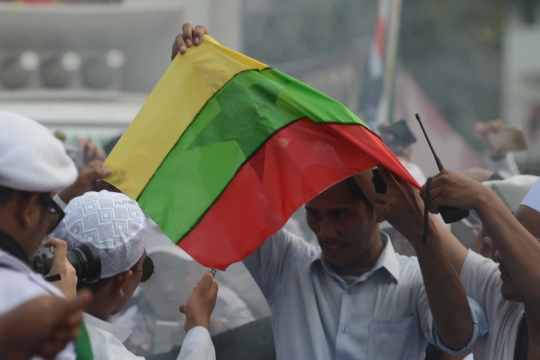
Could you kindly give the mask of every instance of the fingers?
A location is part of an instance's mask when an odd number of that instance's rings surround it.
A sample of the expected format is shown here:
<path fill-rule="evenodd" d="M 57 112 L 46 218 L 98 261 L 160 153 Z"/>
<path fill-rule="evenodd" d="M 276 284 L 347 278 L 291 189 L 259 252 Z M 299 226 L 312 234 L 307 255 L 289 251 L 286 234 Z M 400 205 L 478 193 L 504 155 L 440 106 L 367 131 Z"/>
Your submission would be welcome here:
<path fill-rule="evenodd" d="M 182 30 L 183 34 L 182 35 L 186 46 L 189 48 L 193 45 L 193 27 L 190 23 L 186 23 L 182 26 Z"/>
<path fill-rule="evenodd" d="M 67 254 L 67 243 L 63 240 L 58 239 L 54 238 L 52 238 L 43 244 L 44 247 L 49 248 L 54 247 L 55 251 L 54 255 L 55 259 L 59 257 L 61 258 L 65 258 Z"/>
<path fill-rule="evenodd" d="M 84 184 L 89 186 L 93 184 L 96 180 L 106 178 L 112 174 L 112 169 L 108 168 L 102 168 L 102 161 L 96 160 L 89 164 L 88 168 L 80 172 L 79 179 L 80 183 Z"/>
<path fill-rule="evenodd" d="M 175 58 L 178 53 L 182 54 L 182 55 L 186 53 L 188 49 L 194 45 L 197 46 L 202 42 L 205 34 L 208 34 L 208 31 L 205 26 L 199 25 L 194 28 L 190 23 L 185 23 L 182 27 L 182 34 L 178 35 L 174 41 L 172 49 L 171 60 Z"/>
<path fill-rule="evenodd" d="M 178 53 L 183 54 L 188 50 L 183 37 L 181 33 L 180 35 L 177 36 L 173 45 L 172 51 L 171 60 L 175 60 L 174 59 Z"/>
<path fill-rule="evenodd" d="M 214 282 L 213 279 L 213 275 L 211 271 L 208 271 L 203 277 L 199 283 L 198 286 L 202 287 L 204 289 L 211 289 L 212 286 Z"/>
<path fill-rule="evenodd" d="M 208 32 L 205 26 L 199 25 L 195 28 L 193 35 L 193 42 L 195 45 L 199 45 L 202 41 L 205 34 L 208 34 Z"/>
<path fill-rule="evenodd" d="M 209 294 L 212 298 L 214 302 L 216 301 L 219 288 L 219 285 L 215 282 L 213 282 L 209 290 Z M 214 305 L 215 307 L 215 302 Z"/>
<path fill-rule="evenodd" d="M 378 164 L 377 166 L 382 177 L 385 181 L 387 185 L 387 186 L 391 184 L 397 184 L 397 181 L 393 174 L 391 172 L 381 165 Z"/>

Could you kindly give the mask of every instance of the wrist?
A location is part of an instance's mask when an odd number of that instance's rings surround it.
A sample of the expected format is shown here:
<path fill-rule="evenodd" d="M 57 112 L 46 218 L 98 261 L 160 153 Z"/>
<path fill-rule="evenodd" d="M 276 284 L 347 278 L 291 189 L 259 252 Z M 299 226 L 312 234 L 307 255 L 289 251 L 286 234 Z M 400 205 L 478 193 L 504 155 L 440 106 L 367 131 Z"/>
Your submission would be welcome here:
<path fill-rule="evenodd" d="M 69 187 L 61 191 L 57 194 L 60 199 L 61 200 L 66 204 L 68 204 L 72 199 L 76 197 L 76 196 L 72 190 Z"/>
<path fill-rule="evenodd" d="M 193 328 L 200 326 L 206 328 L 209 332 L 210 328 L 210 319 L 208 318 L 199 318 L 192 316 L 187 316 L 186 321 L 186 328 L 185 326 L 186 333 L 190 331 Z"/>
<path fill-rule="evenodd" d="M 423 242 L 424 235 L 426 227 L 422 219 L 421 226 L 417 226 L 414 232 L 407 236 L 407 238 L 411 244 L 415 249 L 416 253 L 420 250 L 425 248 L 426 243 Z M 438 221 L 431 214 L 428 218 L 428 224 L 427 228 L 428 234 L 427 243 L 430 243 L 431 239 L 437 238 L 438 231 L 436 226 L 435 221 Z"/>

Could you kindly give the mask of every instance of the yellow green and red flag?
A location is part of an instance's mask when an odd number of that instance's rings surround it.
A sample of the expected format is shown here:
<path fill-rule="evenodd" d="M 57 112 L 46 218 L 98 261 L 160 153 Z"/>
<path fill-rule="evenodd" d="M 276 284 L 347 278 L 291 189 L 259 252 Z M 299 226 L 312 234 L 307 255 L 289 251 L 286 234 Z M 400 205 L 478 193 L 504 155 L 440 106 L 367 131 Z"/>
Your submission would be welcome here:
<path fill-rule="evenodd" d="M 280 229 L 297 208 L 330 186 L 347 177 L 380 164 L 418 188 L 417 183 L 379 138 L 359 119 L 343 105 L 297 80 L 262 63 L 220 45 L 207 35 L 201 45 L 176 58 L 160 80 L 143 107 L 114 149 L 104 165 L 114 170 L 110 182 L 138 202 L 145 213 L 152 218 L 169 238 L 204 266 L 221 269 L 244 258 L 255 250 L 271 235 Z"/>

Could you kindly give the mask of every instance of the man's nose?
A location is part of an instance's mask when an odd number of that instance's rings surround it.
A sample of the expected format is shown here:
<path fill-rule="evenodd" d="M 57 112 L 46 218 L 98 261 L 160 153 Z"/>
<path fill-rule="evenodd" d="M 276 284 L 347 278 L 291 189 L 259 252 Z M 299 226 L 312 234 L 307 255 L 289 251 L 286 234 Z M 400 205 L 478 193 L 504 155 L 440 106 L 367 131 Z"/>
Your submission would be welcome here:
<path fill-rule="evenodd" d="M 336 237 L 337 233 L 335 225 L 331 221 L 327 219 L 323 219 L 320 225 L 318 236 L 321 239 L 332 239 Z"/>

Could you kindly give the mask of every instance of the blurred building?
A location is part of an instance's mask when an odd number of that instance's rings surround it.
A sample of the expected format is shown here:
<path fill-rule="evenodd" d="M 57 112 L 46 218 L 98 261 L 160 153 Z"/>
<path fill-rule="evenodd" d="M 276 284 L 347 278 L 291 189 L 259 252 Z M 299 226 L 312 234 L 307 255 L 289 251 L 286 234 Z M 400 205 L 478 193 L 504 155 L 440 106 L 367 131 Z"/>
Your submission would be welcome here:
<path fill-rule="evenodd" d="M 171 46 L 183 23 L 204 24 L 217 39 L 225 45 L 241 51 L 240 34 L 241 30 L 240 11 L 240 0 L 178 0 L 174 1 L 152 0 L 126 0 L 122 1 L 0 1 L 0 109 L 20 113 L 41 122 L 53 130 L 61 130 L 68 135 L 68 141 L 74 141 L 81 137 L 89 137 L 101 144 L 124 131 L 136 115 L 154 86 L 170 63 Z"/>

